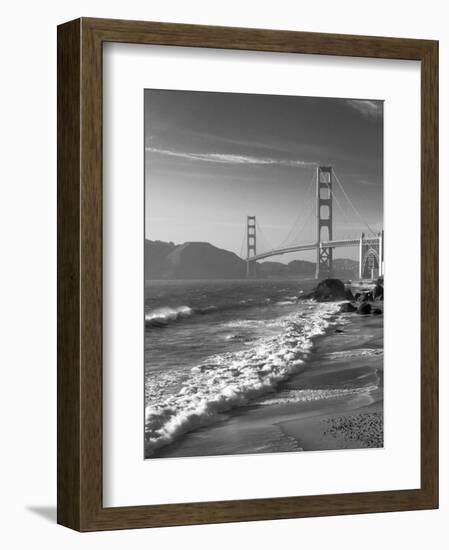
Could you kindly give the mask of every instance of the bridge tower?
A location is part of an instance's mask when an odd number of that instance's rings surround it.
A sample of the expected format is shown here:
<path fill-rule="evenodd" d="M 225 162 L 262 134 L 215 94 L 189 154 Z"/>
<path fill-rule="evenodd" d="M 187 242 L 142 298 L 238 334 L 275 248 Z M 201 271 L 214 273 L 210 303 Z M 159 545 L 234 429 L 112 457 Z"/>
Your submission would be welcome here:
<path fill-rule="evenodd" d="M 257 261 L 250 259 L 256 255 L 256 216 L 247 216 L 247 252 L 246 265 L 247 269 L 246 274 L 247 278 L 252 278 L 256 277 L 256 262 Z"/>
<path fill-rule="evenodd" d="M 331 277 L 333 269 L 333 251 L 331 247 L 322 247 L 321 243 L 325 240 L 332 241 L 332 227 L 333 223 L 332 208 L 332 166 L 318 166 L 316 180 L 317 236 L 317 242 L 316 269 L 315 278 Z M 327 236 L 325 234 L 327 228 Z"/>

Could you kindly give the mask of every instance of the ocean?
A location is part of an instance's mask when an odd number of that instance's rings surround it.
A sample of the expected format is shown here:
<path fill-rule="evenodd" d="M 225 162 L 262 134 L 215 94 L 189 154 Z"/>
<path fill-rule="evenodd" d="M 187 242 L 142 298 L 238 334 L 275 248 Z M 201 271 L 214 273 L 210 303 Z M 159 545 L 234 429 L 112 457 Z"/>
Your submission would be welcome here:
<path fill-rule="evenodd" d="M 157 457 L 160 450 L 180 441 L 187 434 L 221 421 L 224 414 L 263 399 L 276 400 L 277 393 L 289 379 L 304 367 L 312 350 L 314 339 L 342 321 L 337 303 L 320 303 L 297 299 L 315 285 L 316 281 L 274 280 L 220 281 L 147 281 L 145 298 L 145 458 Z"/>

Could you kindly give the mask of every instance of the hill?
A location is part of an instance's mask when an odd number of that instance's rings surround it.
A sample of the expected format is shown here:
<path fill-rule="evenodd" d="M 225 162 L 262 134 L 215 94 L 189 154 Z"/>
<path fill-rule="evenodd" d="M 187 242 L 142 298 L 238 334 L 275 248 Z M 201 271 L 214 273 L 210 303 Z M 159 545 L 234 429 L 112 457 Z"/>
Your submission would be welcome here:
<path fill-rule="evenodd" d="M 216 247 L 206 242 L 188 242 L 177 245 L 171 242 L 145 240 L 145 280 L 158 279 L 166 280 L 175 279 L 240 279 L 246 276 L 246 262 L 233 253 Z M 287 264 L 273 261 L 258 262 L 258 276 L 264 278 L 290 277 L 301 278 L 313 278 L 315 273 L 315 263 L 303 260 L 294 260 Z M 351 279 L 357 276 L 358 262 L 348 259 L 335 259 L 334 264 L 334 276 L 343 279 Z"/>
<path fill-rule="evenodd" d="M 246 262 L 240 258 L 234 253 L 215 247 L 209 243 L 203 242 L 189 242 L 179 245 L 157 241 L 145 241 L 145 279 L 237 279 L 244 278 L 246 273 Z"/>

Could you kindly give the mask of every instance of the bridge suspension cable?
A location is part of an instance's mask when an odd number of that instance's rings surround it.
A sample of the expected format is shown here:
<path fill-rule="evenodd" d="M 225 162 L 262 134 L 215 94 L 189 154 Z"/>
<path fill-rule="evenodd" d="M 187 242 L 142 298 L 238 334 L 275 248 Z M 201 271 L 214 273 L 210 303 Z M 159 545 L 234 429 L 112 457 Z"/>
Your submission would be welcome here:
<path fill-rule="evenodd" d="M 263 251 L 275 250 L 274 249 L 274 248 L 269 241 L 262 230 L 259 223 L 258 222 L 256 218 L 257 237 L 259 245 L 259 249 Z"/>
<path fill-rule="evenodd" d="M 301 234 L 309 223 L 310 219 L 314 214 L 314 213 L 311 207 L 310 207 L 305 217 L 303 218 L 302 223 L 295 232 L 296 233 L 292 233 L 292 237 L 294 237 L 290 240 L 284 240 L 282 244 L 281 243 L 280 248 L 287 246 L 296 242 Z"/>
<path fill-rule="evenodd" d="M 354 212 L 361 221 L 372 235 L 376 236 L 376 233 L 365 220 L 361 215 L 352 202 L 344 189 L 344 188 L 334 169 L 332 169 L 335 179 L 344 196 Z M 334 197 L 335 199 L 335 195 L 334 193 Z"/>
<path fill-rule="evenodd" d="M 240 248 L 240 252 L 239 256 L 242 258 L 246 258 L 246 254 L 245 252 L 247 235 L 246 226 L 243 231 L 242 238 L 241 246 Z"/>
<path fill-rule="evenodd" d="M 296 218 L 288 234 L 287 235 L 277 248 L 282 248 L 296 241 L 297 237 L 301 234 L 309 220 L 312 213 L 312 208 L 314 199 L 314 195 L 309 193 L 314 186 L 316 179 L 316 172 L 314 171 L 311 178 L 305 194 L 306 198 L 306 205 L 304 211 L 305 212 L 301 211 Z M 297 227 L 300 221 L 302 221 L 301 225 Z"/>
<path fill-rule="evenodd" d="M 339 200 L 337 196 L 333 190 L 331 188 L 329 183 L 327 181 L 327 185 L 329 192 L 337 205 L 345 221 L 349 224 L 350 221 Z M 335 172 L 334 175 L 335 177 Z"/>

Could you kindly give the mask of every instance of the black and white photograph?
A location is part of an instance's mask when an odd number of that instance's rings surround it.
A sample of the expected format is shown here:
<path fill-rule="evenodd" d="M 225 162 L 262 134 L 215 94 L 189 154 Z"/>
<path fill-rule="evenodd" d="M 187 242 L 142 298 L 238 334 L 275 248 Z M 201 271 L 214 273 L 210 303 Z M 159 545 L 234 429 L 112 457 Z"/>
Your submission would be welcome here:
<path fill-rule="evenodd" d="M 159 550 L 279 550 L 292 544 L 315 550 L 387 550 L 398 540 L 405 550 L 446 550 L 449 512 L 449 368 L 449 345 L 449 154 L 449 111 L 449 38 L 446 2 L 395 3 L 383 0 L 363 10 L 359 1 L 278 2 L 130 1 L 5 2 L 2 33 L 2 215 L 2 383 L 1 547 L 7 550 L 35 548 L 39 540 L 47 550 L 120 550 L 147 547 Z"/>
<path fill-rule="evenodd" d="M 145 164 L 144 321 L 145 459 L 382 448 L 383 444 L 383 348 L 384 279 L 383 178 L 383 101 L 379 100 L 150 89 L 144 91 Z"/>

